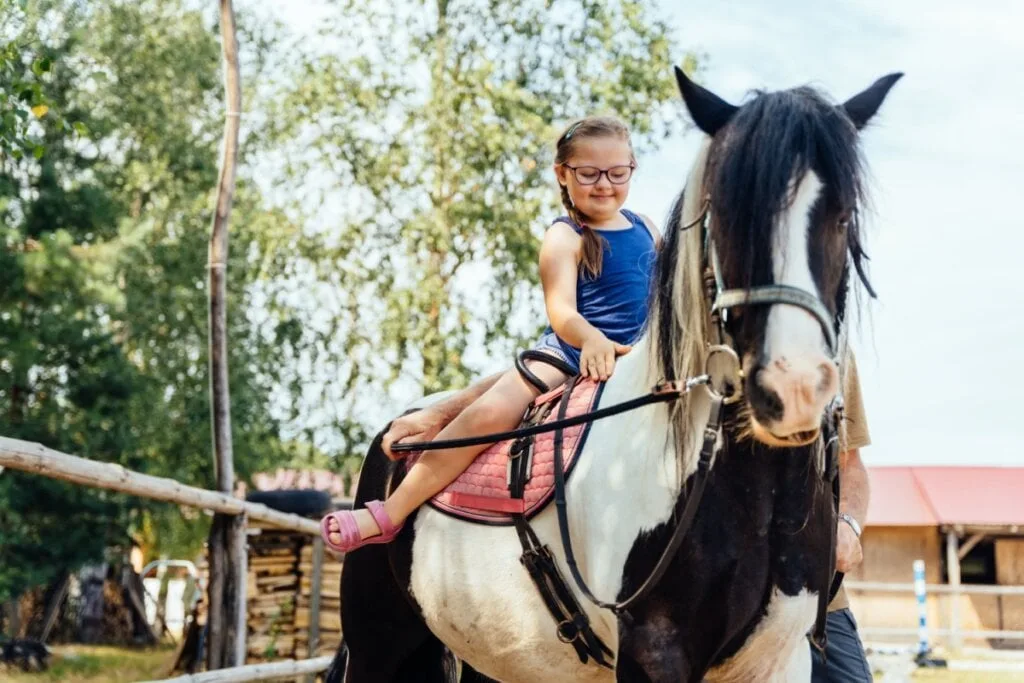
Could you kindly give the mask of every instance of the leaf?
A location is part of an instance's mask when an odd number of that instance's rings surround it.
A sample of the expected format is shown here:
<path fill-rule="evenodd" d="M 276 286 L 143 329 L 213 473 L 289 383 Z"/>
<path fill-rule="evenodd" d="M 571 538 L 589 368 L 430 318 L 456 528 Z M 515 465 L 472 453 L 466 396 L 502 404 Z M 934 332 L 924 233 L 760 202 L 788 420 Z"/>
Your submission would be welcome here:
<path fill-rule="evenodd" d="M 41 145 L 36 145 L 33 149 L 33 154 L 36 159 L 40 159 L 44 156 L 45 152 L 45 148 Z"/>
<path fill-rule="evenodd" d="M 44 104 L 39 104 L 31 108 L 32 113 L 38 118 L 43 118 L 49 110 L 49 106 Z"/>
<path fill-rule="evenodd" d="M 89 130 L 85 123 L 80 121 L 76 121 L 71 125 L 76 133 L 81 136 L 85 136 L 89 134 Z"/>

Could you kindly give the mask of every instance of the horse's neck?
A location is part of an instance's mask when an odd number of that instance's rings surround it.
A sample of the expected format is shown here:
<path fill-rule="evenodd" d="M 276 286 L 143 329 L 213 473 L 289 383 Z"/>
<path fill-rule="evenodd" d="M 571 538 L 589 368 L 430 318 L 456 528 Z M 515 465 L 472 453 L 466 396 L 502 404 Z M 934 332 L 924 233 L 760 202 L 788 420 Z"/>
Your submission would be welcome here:
<path fill-rule="evenodd" d="M 707 419 L 709 406 L 707 400 L 699 399 L 691 402 L 689 415 L 677 414 L 673 417 L 670 403 L 656 403 L 594 424 L 592 431 L 598 435 L 598 442 L 592 449 L 594 463 L 604 472 L 602 485 L 627 486 L 617 473 L 634 481 L 639 492 L 663 491 L 667 499 L 658 503 L 659 507 L 677 498 L 683 481 L 695 470 L 696 461 L 694 456 L 699 448 L 703 425 Z M 636 343 L 631 351 L 618 359 L 613 375 L 606 383 L 601 400 L 601 406 L 609 406 L 648 394 L 659 379 L 649 360 L 649 343 L 646 335 Z M 687 420 L 691 427 L 685 430 L 687 441 L 677 450 L 670 419 Z"/>
<path fill-rule="evenodd" d="M 683 459 L 677 457 L 668 404 L 658 403 L 595 422 L 590 427 L 585 447 L 569 480 L 569 516 L 572 535 L 578 539 L 577 558 L 590 585 L 604 600 L 618 595 L 626 559 L 638 536 L 668 521 L 676 508 L 687 473 Z M 619 357 L 612 377 L 605 383 L 600 405 L 606 407 L 647 394 L 657 380 L 648 364 L 648 348 L 645 336 L 627 355 Z M 697 400 L 690 406 L 707 416 L 706 403 Z M 692 421 L 693 416 L 679 416 Z"/>

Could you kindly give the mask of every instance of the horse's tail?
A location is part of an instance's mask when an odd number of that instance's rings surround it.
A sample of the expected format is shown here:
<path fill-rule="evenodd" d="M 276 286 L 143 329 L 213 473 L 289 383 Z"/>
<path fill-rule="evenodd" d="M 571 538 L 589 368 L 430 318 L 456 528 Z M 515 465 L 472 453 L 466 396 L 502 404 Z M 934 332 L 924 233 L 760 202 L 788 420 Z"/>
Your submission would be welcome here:
<path fill-rule="evenodd" d="M 344 639 L 342 639 L 335 656 L 324 676 L 324 683 L 343 683 L 348 657 L 348 649 Z"/>

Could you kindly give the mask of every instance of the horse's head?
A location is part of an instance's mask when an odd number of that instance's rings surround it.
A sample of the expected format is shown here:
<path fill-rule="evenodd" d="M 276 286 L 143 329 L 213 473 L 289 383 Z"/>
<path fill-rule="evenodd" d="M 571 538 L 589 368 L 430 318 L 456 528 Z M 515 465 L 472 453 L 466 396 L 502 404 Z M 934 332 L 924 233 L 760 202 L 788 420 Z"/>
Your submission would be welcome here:
<path fill-rule="evenodd" d="M 871 119 L 901 74 L 888 75 L 840 106 L 808 87 L 778 92 L 760 93 L 741 107 L 733 106 L 676 71 L 684 101 L 696 125 L 711 138 L 703 177 L 697 179 L 701 203 L 707 208 L 710 262 L 716 266 L 719 296 L 716 306 L 722 311 L 725 332 L 741 359 L 745 399 L 749 409 L 751 430 L 756 439 L 775 445 L 795 445 L 815 439 L 825 410 L 838 391 L 837 344 L 844 315 L 851 263 L 870 293 L 862 267 L 863 252 L 858 218 L 864 190 L 857 132 Z"/>

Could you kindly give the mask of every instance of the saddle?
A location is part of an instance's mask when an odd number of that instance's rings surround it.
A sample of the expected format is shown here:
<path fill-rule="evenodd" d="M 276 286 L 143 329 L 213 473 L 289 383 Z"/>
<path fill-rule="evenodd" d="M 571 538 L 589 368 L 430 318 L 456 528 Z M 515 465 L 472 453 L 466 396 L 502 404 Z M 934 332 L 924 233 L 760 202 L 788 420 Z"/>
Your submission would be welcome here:
<path fill-rule="evenodd" d="M 554 497 L 554 431 L 495 443 L 480 454 L 463 474 L 428 502 L 430 506 L 445 514 L 475 523 L 503 526 L 516 524 L 514 516 L 530 519 L 542 510 Z M 583 380 L 577 383 L 569 383 L 538 396 L 526 411 L 520 427 L 528 427 L 556 420 L 556 408 L 566 390 L 571 392 L 565 417 L 580 415 L 595 409 L 605 384 L 590 380 Z M 567 428 L 562 433 L 563 472 L 568 477 L 586 441 L 591 422 Z M 420 453 L 406 458 L 407 468 L 418 460 Z"/>

